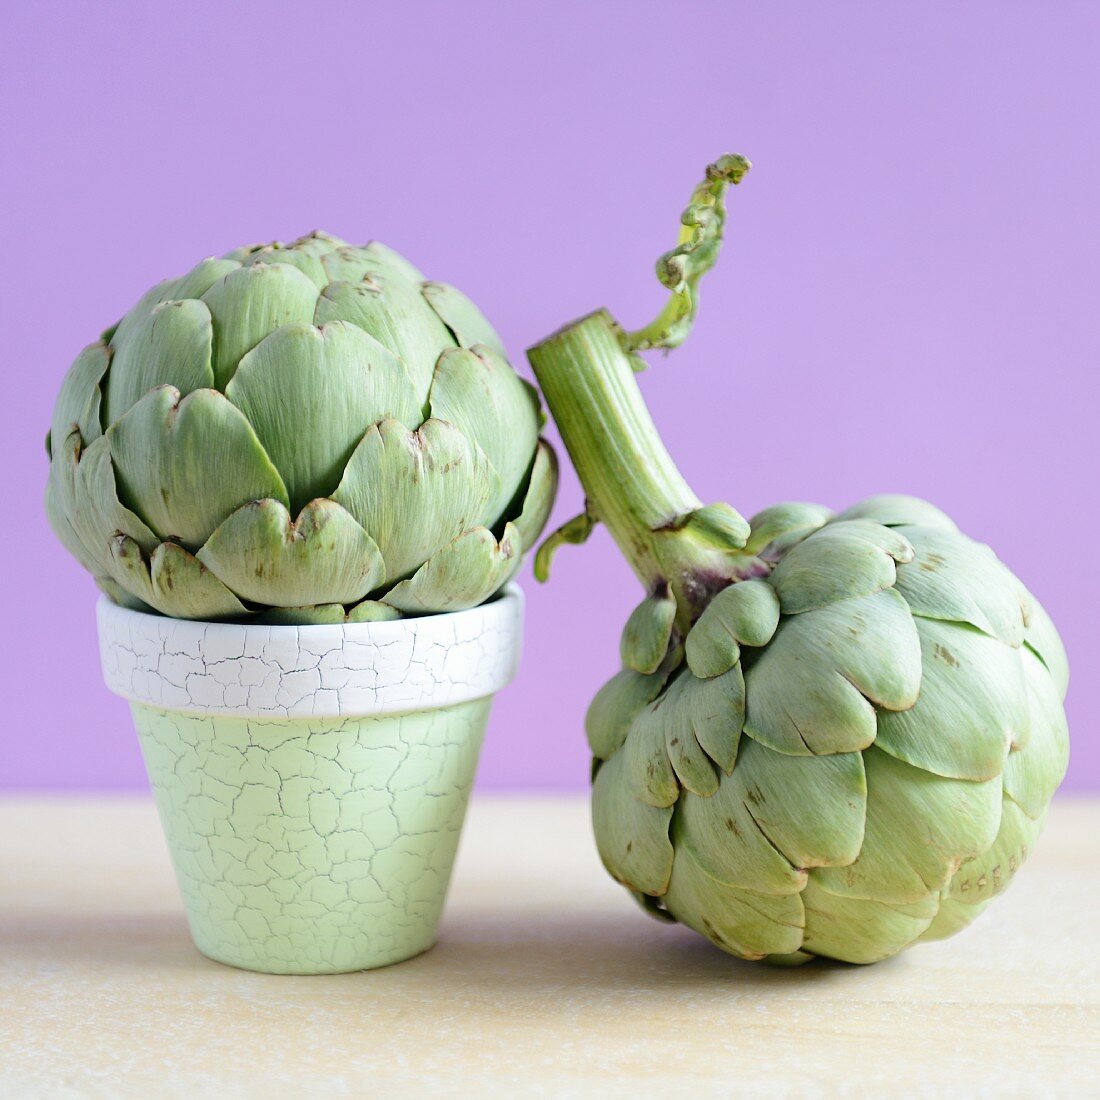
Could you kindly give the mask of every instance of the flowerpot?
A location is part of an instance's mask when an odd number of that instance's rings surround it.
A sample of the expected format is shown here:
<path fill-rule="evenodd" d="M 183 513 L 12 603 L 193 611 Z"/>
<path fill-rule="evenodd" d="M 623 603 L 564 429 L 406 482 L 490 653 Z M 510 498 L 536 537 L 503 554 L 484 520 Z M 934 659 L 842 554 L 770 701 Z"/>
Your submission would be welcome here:
<path fill-rule="evenodd" d="M 415 955 L 433 946 L 492 697 L 515 674 L 521 643 L 522 595 L 510 586 L 497 599 L 468 611 L 385 622 L 300 626 L 206 623 L 142 614 L 101 599 L 97 618 L 106 686 L 129 701 L 196 945 L 206 956 L 233 966 L 270 973 L 321 974 L 380 967 Z"/>

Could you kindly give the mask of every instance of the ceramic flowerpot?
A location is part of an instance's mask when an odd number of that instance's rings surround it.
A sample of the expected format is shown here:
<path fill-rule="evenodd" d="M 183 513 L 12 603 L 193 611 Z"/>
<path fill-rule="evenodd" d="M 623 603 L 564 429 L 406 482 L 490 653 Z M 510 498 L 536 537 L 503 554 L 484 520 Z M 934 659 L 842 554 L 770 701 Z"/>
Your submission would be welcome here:
<path fill-rule="evenodd" d="M 271 973 L 320 974 L 378 967 L 412 957 L 434 944 L 492 696 L 512 678 L 519 660 L 523 596 L 511 586 L 500 597 L 473 610 L 386 622 L 301 627 L 193 622 L 134 612 L 101 599 L 97 617 L 106 686 L 129 700 L 196 945 L 206 956 L 234 966 Z"/>

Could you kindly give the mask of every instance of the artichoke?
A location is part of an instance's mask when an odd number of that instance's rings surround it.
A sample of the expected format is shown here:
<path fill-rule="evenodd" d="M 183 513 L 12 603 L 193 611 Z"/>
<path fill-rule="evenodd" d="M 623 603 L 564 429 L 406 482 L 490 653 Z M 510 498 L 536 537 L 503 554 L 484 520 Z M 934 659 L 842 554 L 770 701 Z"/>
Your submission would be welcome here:
<path fill-rule="evenodd" d="M 586 510 L 548 539 L 535 561 L 543 580 L 557 545 L 583 541 L 598 521 L 606 525 L 647 591 L 624 628 L 621 669 L 594 697 L 586 722 L 593 764 L 593 822 L 599 853 L 608 871 L 656 915 L 681 921 L 733 955 L 785 964 L 822 956 L 863 964 L 887 958 L 913 942 L 947 937 L 968 924 L 1008 883 L 1033 846 L 1067 763 L 1068 735 L 1062 704 L 1069 678 L 1064 648 L 1043 608 L 987 547 L 970 539 L 939 509 L 914 497 L 878 495 L 837 514 L 815 504 L 771 506 L 747 522 L 727 504 L 702 505 L 684 482 L 658 437 L 634 379 L 640 349 L 678 346 L 694 322 L 698 279 L 715 261 L 724 222 L 726 192 L 750 167 L 744 158 L 727 155 L 711 166 L 683 216 L 679 246 L 657 264 L 671 301 L 651 326 L 628 333 L 600 310 L 530 349 L 530 360 L 587 495 Z"/>
<path fill-rule="evenodd" d="M 46 508 L 55 533 L 114 602 L 179 618 L 307 623 L 373 620 L 467 608 L 487 600 L 513 575 L 546 521 L 556 489 L 555 454 L 539 436 L 541 411 L 534 388 L 514 374 L 496 334 L 474 304 L 452 286 L 428 281 L 407 260 L 377 242 L 360 248 L 319 232 L 292 243 L 243 248 L 154 287 L 112 328 L 80 354 L 65 377 L 46 442 L 51 464 Z"/>

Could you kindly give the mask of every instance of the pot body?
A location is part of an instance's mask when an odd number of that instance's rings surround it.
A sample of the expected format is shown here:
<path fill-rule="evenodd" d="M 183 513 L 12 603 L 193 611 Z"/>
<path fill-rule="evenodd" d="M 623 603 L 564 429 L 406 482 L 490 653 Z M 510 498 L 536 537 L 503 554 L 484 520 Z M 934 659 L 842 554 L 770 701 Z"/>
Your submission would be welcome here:
<path fill-rule="evenodd" d="M 391 622 L 299 627 L 200 623 L 141 614 L 101 600 L 98 615 L 104 674 L 109 687 L 129 700 L 195 943 L 210 958 L 246 969 L 287 974 L 336 973 L 384 966 L 425 951 L 435 940 L 493 693 L 512 678 L 519 658 L 523 597 L 511 587 L 500 598 L 470 611 Z"/>

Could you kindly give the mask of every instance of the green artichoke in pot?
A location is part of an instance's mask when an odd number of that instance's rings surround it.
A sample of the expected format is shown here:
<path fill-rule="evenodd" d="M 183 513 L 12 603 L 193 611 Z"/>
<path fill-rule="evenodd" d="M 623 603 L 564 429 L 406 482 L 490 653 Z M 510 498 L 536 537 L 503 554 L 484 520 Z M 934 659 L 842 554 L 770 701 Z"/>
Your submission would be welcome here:
<path fill-rule="evenodd" d="M 556 456 L 539 434 L 542 415 L 536 393 L 509 365 L 501 341 L 476 306 L 454 287 L 429 281 L 403 257 L 376 242 L 361 248 L 319 232 L 291 243 L 243 248 L 154 287 L 111 329 L 79 355 L 63 382 L 46 442 L 51 464 L 46 507 L 54 531 L 113 601 L 179 618 L 304 623 L 359 621 L 464 609 L 487 600 L 509 580 L 546 522 L 557 486 Z"/>
<path fill-rule="evenodd" d="M 1064 648 L 1046 612 L 989 548 L 970 539 L 937 507 L 909 496 L 878 496 L 836 514 L 816 504 L 780 504 L 746 521 L 727 504 L 703 505 L 683 480 L 656 433 L 633 375 L 644 366 L 636 351 L 681 344 L 694 321 L 698 280 L 715 262 L 724 224 L 726 191 L 750 168 L 746 159 L 728 154 L 711 166 L 683 216 L 679 245 L 658 262 L 658 277 L 671 292 L 669 304 L 651 326 L 627 333 L 603 310 L 581 319 L 529 350 L 529 357 L 586 493 L 586 509 L 547 540 L 535 561 L 543 580 L 556 546 L 583 541 L 597 522 L 605 524 L 647 591 L 622 633 L 622 670 L 596 694 L 585 723 L 594 760 L 593 819 L 599 853 L 609 872 L 655 914 L 683 922 L 734 955 L 786 964 L 821 956 L 862 963 L 884 959 L 917 941 L 947 937 L 965 926 L 1006 886 L 1034 844 L 1068 761 L 1068 734 L 1062 703 L 1069 678 Z"/>

